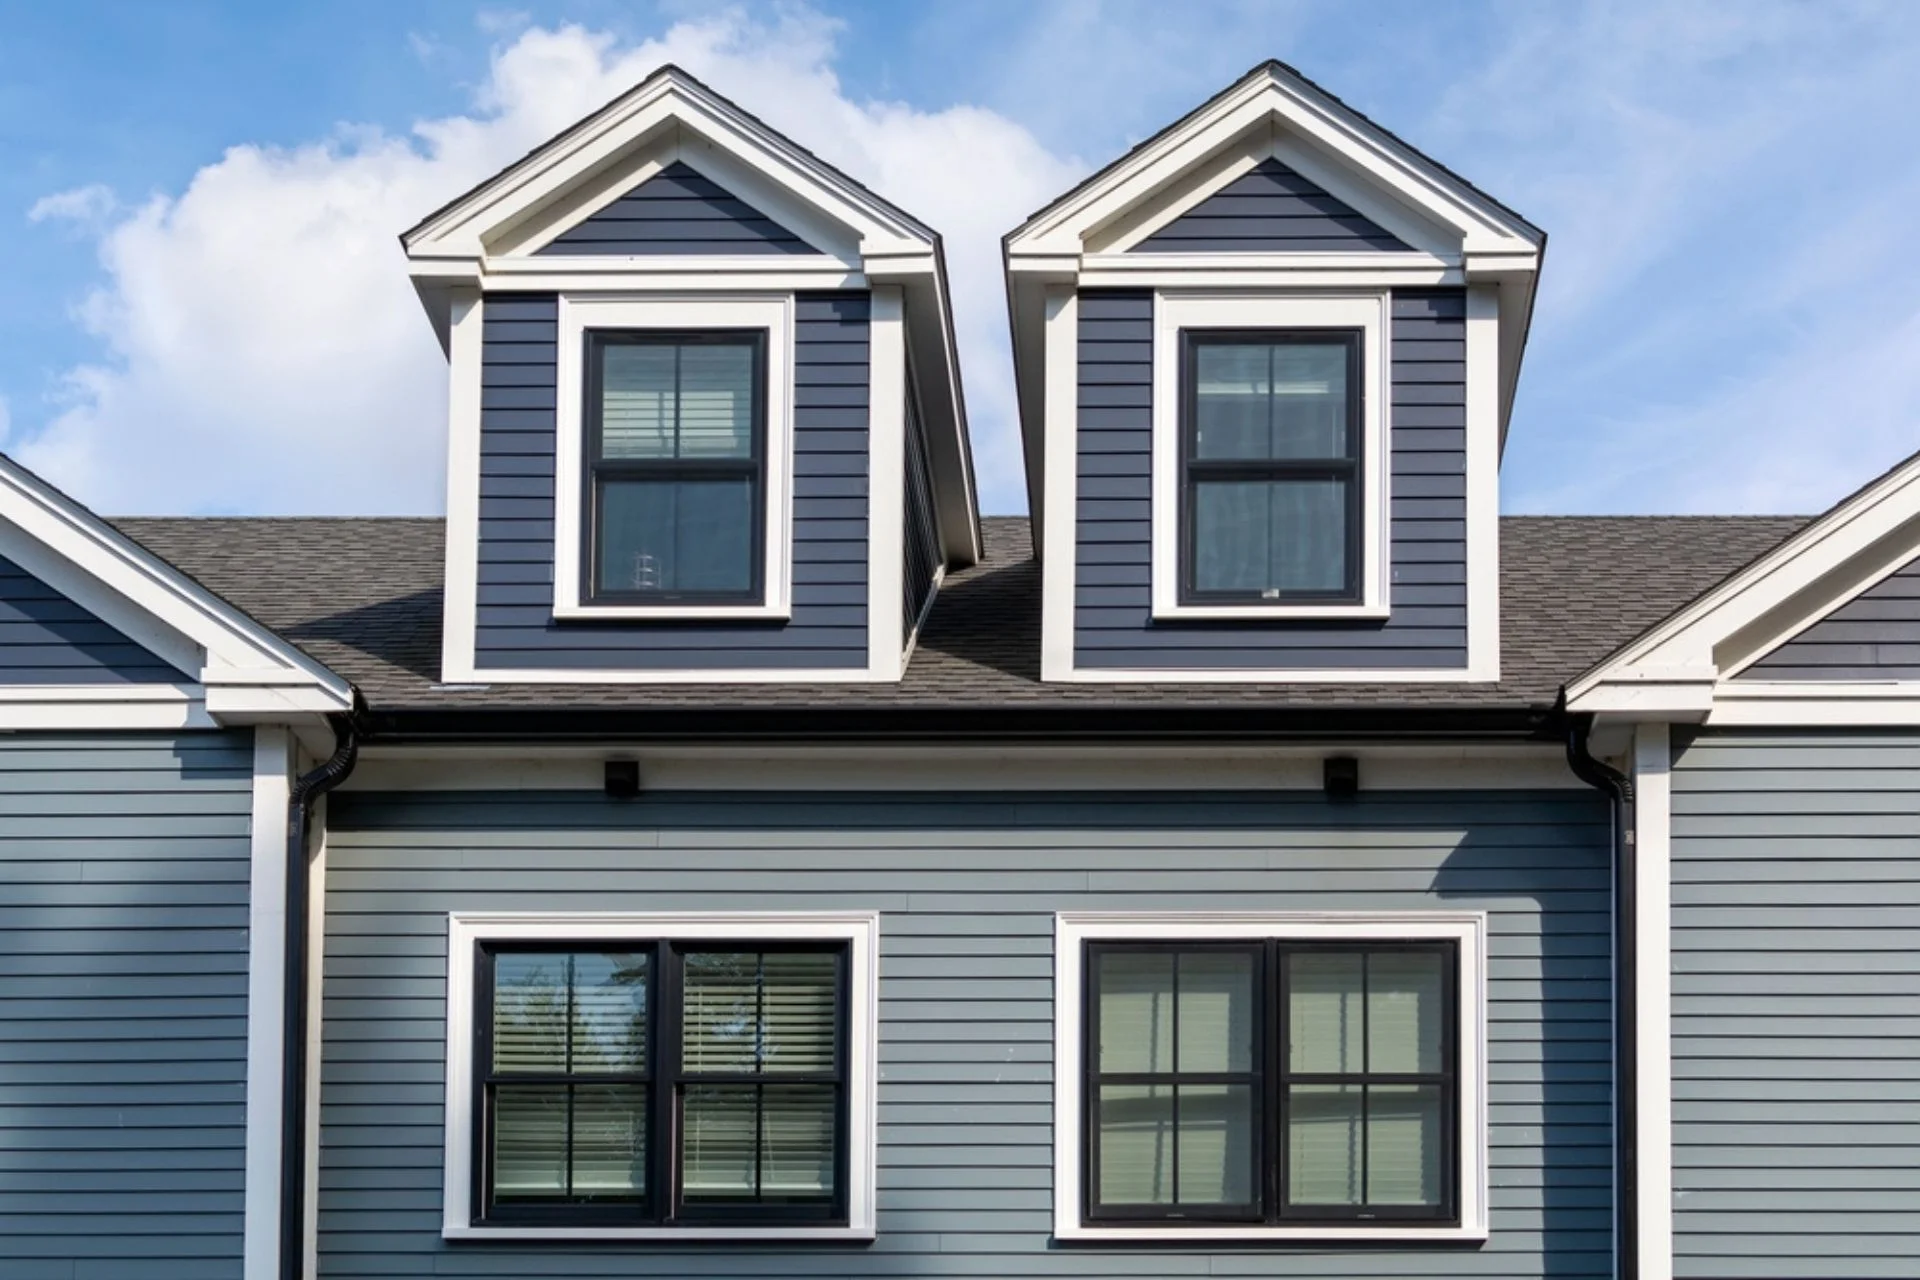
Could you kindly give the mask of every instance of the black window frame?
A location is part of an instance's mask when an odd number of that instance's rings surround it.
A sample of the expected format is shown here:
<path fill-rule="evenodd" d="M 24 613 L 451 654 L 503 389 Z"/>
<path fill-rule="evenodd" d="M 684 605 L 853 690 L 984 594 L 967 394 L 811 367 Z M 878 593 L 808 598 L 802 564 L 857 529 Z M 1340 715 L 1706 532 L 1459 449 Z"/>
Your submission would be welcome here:
<path fill-rule="evenodd" d="M 1451 939 L 1306 940 L 1274 937 L 1226 940 L 1165 938 L 1121 941 L 1090 940 L 1082 944 L 1080 1218 L 1086 1226 L 1166 1229 L 1242 1226 L 1300 1228 L 1404 1227 L 1410 1229 L 1456 1228 L 1462 1225 L 1460 1159 L 1463 1142 L 1460 1083 L 1460 943 Z M 1254 1086 L 1252 1104 L 1255 1203 L 1248 1205 L 1105 1205 L 1099 1198 L 1099 1097 L 1102 1084 L 1185 1083 L 1241 1083 L 1250 1075 Z M 1189 954 L 1199 952 L 1256 954 L 1253 1000 L 1256 1021 L 1251 1073 L 1102 1073 L 1099 1068 L 1100 957 L 1107 954 Z M 1438 1085 L 1441 1099 L 1441 1195 L 1435 1207 L 1400 1205 L 1293 1205 L 1287 1197 L 1289 1086 L 1297 1084 Z M 1303 954 L 1405 954 L 1439 954 L 1443 976 L 1441 1070 L 1435 1073 L 1293 1072 L 1288 1066 L 1289 958 Z M 1366 1142 L 1362 1140 L 1361 1186 L 1364 1193 Z M 1177 999 L 1172 1043 L 1178 1044 Z M 1176 1141 L 1173 1185 L 1178 1185 Z"/>
<path fill-rule="evenodd" d="M 1180 330 L 1178 409 L 1178 603 L 1185 605 L 1250 605 L 1276 607 L 1292 604 L 1364 604 L 1366 457 L 1365 423 L 1367 390 L 1364 375 L 1365 330 L 1359 328 L 1229 328 Z M 1335 458 L 1202 458 L 1198 456 L 1198 354 L 1201 347 L 1257 344 L 1271 348 L 1293 343 L 1322 346 L 1338 343 L 1347 347 L 1346 436 L 1347 456 Z M 1203 482 L 1232 481 L 1261 482 L 1337 479 L 1346 485 L 1345 578 L 1342 588 L 1330 591 L 1236 591 L 1202 590 L 1196 585 L 1197 486 Z"/>
<path fill-rule="evenodd" d="M 597 938 L 574 940 L 480 940 L 475 947 L 472 1088 L 471 1219 L 474 1227 L 674 1228 L 679 1227 L 846 1227 L 849 1223 L 851 1155 L 850 1144 L 850 978 L 853 946 L 845 940 L 672 939 Z M 493 1068 L 493 958 L 509 953 L 562 955 L 599 953 L 648 954 L 647 1017 L 648 1062 L 643 1072 L 560 1076 L 496 1072 Z M 491 1097 L 497 1084 L 571 1082 L 593 1084 L 639 1083 L 648 1086 L 645 1197 L 616 1202 L 497 1203 L 492 1184 L 493 1131 Z M 682 1000 L 685 956 L 699 952 L 770 954 L 826 954 L 836 957 L 834 1067 L 829 1072 L 729 1073 L 687 1071 L 682 1061 Z M 815 1084 L 834 1088 L 834 1191 L 830 1200 L 801 1203 L 755 1199 L 686 1203 L 681 1184 L 681 1093 L 688 1084 Z"/>
<path fill-rule="evenodd" d="M 763 328 L 715 328 L 692 330 L 593 329 L 584 334 L 583 440 L 581 557 L 581 599 L 584 605 L 764 605 L 767 587 L 768 423 L 768 331 Z M 734 346 L 745 342 L 753 346 L 751 401 L 751 453 L 748 459 L 710 458 L 634 458 L 610 459 L 603 458 L 604 354 L 612 346 Z M 661 589 L 602 590 L 598 584 L 603 544 L 602 495 L 606 481 L 639 480 L 723 481 L 744 479 L 752 480 L 750 547 L 751 584 L 742 591 L 696 591 Z M 676 358 L 675 404 L 678 413 L 679 365 Z"/>

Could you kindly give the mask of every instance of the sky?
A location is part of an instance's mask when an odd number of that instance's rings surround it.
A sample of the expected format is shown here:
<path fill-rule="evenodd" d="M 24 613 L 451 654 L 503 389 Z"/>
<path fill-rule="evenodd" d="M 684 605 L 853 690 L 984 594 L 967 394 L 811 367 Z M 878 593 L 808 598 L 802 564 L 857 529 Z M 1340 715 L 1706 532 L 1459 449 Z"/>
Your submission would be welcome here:
<path fill-rule="evenodd" d="M 941 231 L 946 239 L 983 510 L 1011 514 L 1024 506 L 997 242 L 1029 213 L 1270 56 L 1291 65 L 1549 231 L 1550 241 L 1502 473 L 1503 508 L 1514 513 L 1817 512 L 1920 447 L 1920 255 L 1912 251 L 1920 176 L 1920 4 L 1905 0 L 1571 0 L 1436 4 L 1423 0 L 1033 0 L 537 3 L 500 7 L 438 0 L 233 3 L 0 0 L 0 448 L 107 514 L 436 514 L 444 500 L 446 366 L 407 279 L 396 236 L 431 211 L 671 60 Z"/>

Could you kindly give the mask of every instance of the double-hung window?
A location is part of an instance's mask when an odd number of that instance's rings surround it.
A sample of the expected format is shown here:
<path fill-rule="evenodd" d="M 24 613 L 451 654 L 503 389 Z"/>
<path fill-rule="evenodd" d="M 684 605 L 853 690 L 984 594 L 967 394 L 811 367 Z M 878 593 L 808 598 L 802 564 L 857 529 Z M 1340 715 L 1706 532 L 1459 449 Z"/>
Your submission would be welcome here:
<path fill-rule="evenodd" d="M 1079 1034 L 1060 1066 L 1072 1069 L 1074 1095 L 1061 1110 L 1080 1117 L 1079 1132 L 1068 1135 L 1076 1164 L 1065 1176 L 1076 1202 L 1061 1205 L 1063 1235 L 1179 1234 L 1197 1231 L 1227 1236 L 1473 1235 L 1483 1216 L 1477 998 L 1478 926 L 1465 920 L 1290 927 L 1283 921 L 1264 933 L 1260 921 L 1150 924 L 1112 920 L 1062 923 L 1062 969 L 1078 995 Z"/>
<path fill-rule="evenodd" d="M 871 1131 L 861 1109 L 872 1037 L 854 1034 L 853 1022 L 871 1014 L 856 988 L 872 976 L 868 929 L 827 928 L 826 936 L 716 937 L 711 929 L 641 936 L 632 928 L 597 937 L 540 938 L 527 928 L 464 927 L 456 917 L 455 954 L 466 951 L 471 980 L 449 996 L 471 1002 L 470 1046 L 454 1063 L 465 1084 L 465 1195 L 447 1206 L 451 1234 L 716 1234 L 735 1229 L 845 1237 L 871 1216 L 870 1158 L 855 1148 Z"/>
<path fill-rule="evenodd" d="M 584 531 L 589 603 L 758 603 L 764 595 L 766 497 L 766 335 L 762 331 L 597 331 L 588 335 L 586 526 Z"/>

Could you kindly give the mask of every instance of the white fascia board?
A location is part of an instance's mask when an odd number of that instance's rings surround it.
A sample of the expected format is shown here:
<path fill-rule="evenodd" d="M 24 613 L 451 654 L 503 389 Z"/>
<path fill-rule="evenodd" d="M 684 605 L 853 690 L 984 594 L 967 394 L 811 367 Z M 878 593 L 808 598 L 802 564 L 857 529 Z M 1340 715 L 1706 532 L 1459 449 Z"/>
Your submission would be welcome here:
<path fill-rule="evenodd" d="M 1786 640 L 1908 559 L 1920 545 L 1920 455 L 1915 455 L 1747 567 L 1686 606 L 1568 686 L 1569 705 L 1575 708 L 1598 686 L 1634 678 L 1634 672 L 1667 668 L 1727 675 Z M 1847 572 L 1850 564 L 1870 556 L 1864 571 Z M 1725 653 L 1722 646 L 1737 638 L 1739 653 Z"/>

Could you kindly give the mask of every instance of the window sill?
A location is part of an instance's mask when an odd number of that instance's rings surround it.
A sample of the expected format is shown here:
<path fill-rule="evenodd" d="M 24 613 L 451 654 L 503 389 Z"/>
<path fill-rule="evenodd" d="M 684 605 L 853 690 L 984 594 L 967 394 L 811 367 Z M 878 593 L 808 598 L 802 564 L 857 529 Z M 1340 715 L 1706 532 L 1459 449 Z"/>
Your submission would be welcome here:
<path fill-rule="evenodd" d="M 639 604 L 609 605 L 555 604 L 552 615 L 558 621 L 686 620 L 791 621 L 791 607 L 785 604 L 700 605 L 665 603 L 655 605 Z"/>
<path fill-rule="evenodd" d="M 1387 604 L 1328 604 L 1280 601 L 1273 603 L 1221 604 L 1186 604 L 1156 603 L 1151 614 L 1155 621 L 1241 620 L 1246 621 L 1335 620 L 1386 620 L 1391 614 Z"/>
<path fill-rule="evenodd" d="M 1483 1243 L 1490 1237 L 1486 1226 L 1397 1226 L 1357 1225 L 1349 1227 L 1309 1226 L 1170 1226 L 1162 1227 L 1071 1225 L 1056 1227 L 1055 1235 L 1060 1241 L 1119 1242 L 1230 1241 L 1279 1244 L 1352 1241 L 1384 1242 L 1395 1241 L 1430 1243 Z"/>
<path fill-rule="evenodd" d="M 761 1242 L 800 1241 L 867 1243 L 877 1238 L 873 1225 L 818 1227 L 796 1226 L 743 1226 L 709 1225 L 681 1227 L 632 1227 L 476 1226 L 444 1225 L 441 1238 L 451 1241 L 538 1241 L 561 1242 L 623 1241 L 636 1242 L 701 1241 L 734 1241 Z"/>

